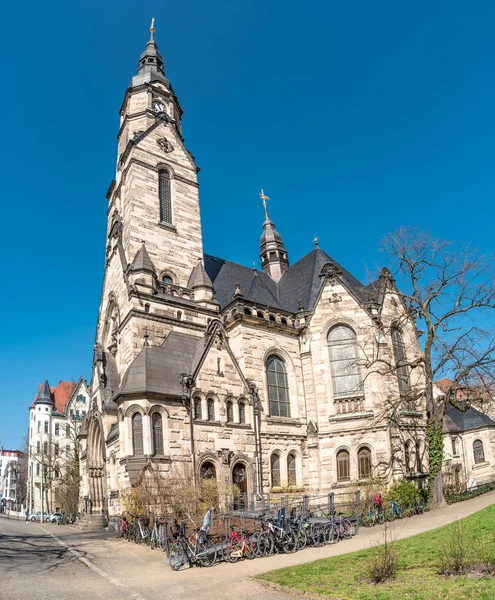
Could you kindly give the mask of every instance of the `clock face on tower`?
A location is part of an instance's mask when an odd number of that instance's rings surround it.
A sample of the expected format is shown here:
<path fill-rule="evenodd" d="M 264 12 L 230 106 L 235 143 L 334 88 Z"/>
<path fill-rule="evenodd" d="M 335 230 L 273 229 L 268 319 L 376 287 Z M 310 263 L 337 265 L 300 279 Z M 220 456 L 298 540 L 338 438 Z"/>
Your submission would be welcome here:
<path fill-rule="evenodd" d="M 165 112 L 165 106 L 162 102 L 158 101 L 153 101 L 152 103 L 152 107 L 155 112 L 157 113 L 161 113 Z"/>

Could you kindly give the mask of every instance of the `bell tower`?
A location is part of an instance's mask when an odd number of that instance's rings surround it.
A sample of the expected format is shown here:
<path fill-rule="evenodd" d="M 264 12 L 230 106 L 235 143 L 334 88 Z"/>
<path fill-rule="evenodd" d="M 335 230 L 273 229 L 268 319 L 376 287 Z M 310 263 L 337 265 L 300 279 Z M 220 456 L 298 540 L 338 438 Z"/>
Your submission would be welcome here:
<path fill-rule="evenodd" d="M 170 82 L 165 75 L 164 63 L 155 40 L 154 19 L 150 28 L 150 37 L 143 52 L 140 56 L 137 73 L 132 79 L 120 110 L 120 127 L 118 135 L 118 148 L 117 169 L 115 183 L 109 191 L 109 232 L 115 217 L 120 220 L 122 227 L 122 244 L 129 263 L 133 260 L 143 243 L 158 274 L 166 272 L 171 274 L 174 284 L 185 286 L 192 271 L 203 254 L 197 176 L 199 170 L 192 155 L 186 148 L 182 134 L 182 110 Z"/>

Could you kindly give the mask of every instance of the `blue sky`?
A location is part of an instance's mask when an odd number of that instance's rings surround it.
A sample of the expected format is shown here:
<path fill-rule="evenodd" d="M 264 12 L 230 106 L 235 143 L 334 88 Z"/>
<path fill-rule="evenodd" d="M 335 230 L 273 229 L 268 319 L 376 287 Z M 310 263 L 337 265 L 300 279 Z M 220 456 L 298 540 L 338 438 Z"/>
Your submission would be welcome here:
<path fill-rule="evenodd" d="M 41 3 L 27 0 L 21 5 L 9 2 L 3 9 L 0 41 L 2 56 L 1 114 L 2 218 L 1 254 L 4 259 L 0 399 L 0 445 L 18 447 L 28 427 L 28 408 L 39 382 L 90 376 L 95 327 L 104 265 L 106 207 L 105 192 L 114 177 L 119 106 L 147 40 L 150 17 L 156 17 L 156 37 L 170 78 L 185 112 L 183 122 L 186 144 L 198 161 L 205 251 L 249 265 L 258 260 L 263 211 L 257 194 L 262 186 L 270 197 L 270 214 L 282 234 L 292 263 L 311 249 L 315 233 L 324 249 L 362 281 L 385 259 L 378 251 L 382 236 L 404 224 L 428 228 L 437 236 L 464 241 L 474 240 L 485 252 L 493 252 L 495 47 L 493 40 L 495 5 L 491 2 L 340 2 L 277 0 L 186 0 L 182 2 L 81 1 Z"/>

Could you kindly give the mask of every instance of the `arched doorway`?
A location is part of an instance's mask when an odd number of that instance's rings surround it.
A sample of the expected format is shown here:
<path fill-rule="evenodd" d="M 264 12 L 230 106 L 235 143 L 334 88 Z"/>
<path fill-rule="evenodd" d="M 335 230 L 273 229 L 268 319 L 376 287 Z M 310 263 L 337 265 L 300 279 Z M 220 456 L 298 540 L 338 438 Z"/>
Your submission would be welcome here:
<path fill-rule="evenodd" d="M 95 414 L 91 420 L 88 433 L 87 454 L 87 468 L 89 495 L 89 506 L 87 506 L 88 512 L 99 514 L 104 513 L 106 508 L 106 487 L 105 466 L 103 453 L 104 451 L 102 440 L 102 433 L 100 421 Z"/>
<path fill-rule="evenodd" d="M 239 494 L 234 500 L 234 510 L 242 510 L 247 508 L 248 478 L 247 480 L 247 469 L 245 463 L 239 462 L 234 465 L 232 472 L 232 482 L 237 486 L 239 490 Z"/>

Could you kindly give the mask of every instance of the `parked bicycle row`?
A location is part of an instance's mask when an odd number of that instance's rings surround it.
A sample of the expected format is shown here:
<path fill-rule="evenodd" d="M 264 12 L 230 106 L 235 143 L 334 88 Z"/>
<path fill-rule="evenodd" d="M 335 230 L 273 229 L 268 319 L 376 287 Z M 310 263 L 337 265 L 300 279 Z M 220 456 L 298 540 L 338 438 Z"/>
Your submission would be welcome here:
<path fill-rule="evenodd" d="M 211 510 L 206 514 L 202 527 L 193 529 L 192 534 L 188 532 L 186 523 L 174 520 L 170 526 L 166 520 L 154 518 L 152 522 L 143 517 L 122 520 L 122 536 L 129 541 L 146 544 L 153 548 L 160 548 L 166 552 L 172 570 L 178 570 L 185 566 L 212 566 L 220 560 L 233 563 L 243 559 L 251 560 L 258 557 L 271 556 L 276 553 L 292 553 L 303 549 L 308 546 L 317 547 L 336 543 L 340 540 L 352 537 L 354 530 L 354 524 L 342 515 L 335 512 L 325 517 L 301 516 L 294 510 L 286 517 L 285 507 L 278 511 L 277 516 L 266 513 L 251 519 L 251 528 L 244 528 L 230 523 L 227 533 L 212 535 L 211 530 Z"/>
<path fill-rule="evenodd" d="M 375 494 L 374 503 L 368 507 L 361 517 L 361 523 L 367 527 L 371 527 L 376 524 L 382 524 L 386 521 L 390 522 L 396 519 L 401 519 L 419 514 L 423 514 L 425 510 L 425 505 L 424 500 L 420 499 L 413 501 L 411 506 L 404 507 L 399 501 L 391 500 L 388 506 L 384 506 L 382 501 L 381 494 Z"/>

